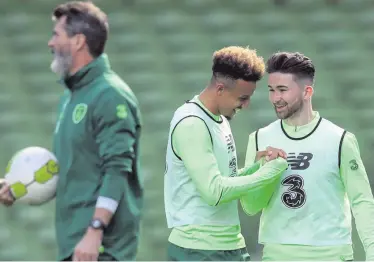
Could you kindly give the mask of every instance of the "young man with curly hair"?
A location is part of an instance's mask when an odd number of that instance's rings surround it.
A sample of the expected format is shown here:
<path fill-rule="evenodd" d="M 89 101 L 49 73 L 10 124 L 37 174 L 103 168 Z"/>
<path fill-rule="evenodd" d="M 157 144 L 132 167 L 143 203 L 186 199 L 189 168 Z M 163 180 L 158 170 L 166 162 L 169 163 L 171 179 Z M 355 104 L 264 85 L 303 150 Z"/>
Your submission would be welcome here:
<path fill-rule="evenodd" d="M 280 52 L 272 55 L 267 62 L 269 98 L 279 119 L 252 133 L 249 138 L 246 160 L 247 165 L 254 163 L 257 150 L 262 150 L 270 145 L 281 148 L 288 154 L 289 167 L 281 176 L 279 181 L 268 184 L 255 199 L 254 195 L 241 197 L 241 202 L 245 212 L 252 215 L 262 210 L 259 235 L 259 242 L 264 245 L 263 261 L 344 261 L 353 260 L 351 210 L 354 215 L 358 232 L 365 248 L 367 261 L 374 261 L 374 201 L 367 175 L 361 158 L 358 144 L 354 135 L 324 118 L 318 112 L 313 110 L 312 103 L 315 69 L 311 59 L 300 53 Z"/>
<path fill-rule="evenodd" d="M 265 66 L 262 58 L 257 56 L 256 51 L 241 47 L 231 46 L 215 52 L 213 56 L 212 76 L 209 84 L 203 91 L 177 109 L 171 121 L 166 158 L 166 168 L 164 180 L 165 209 L 168 226 L 172 231 L 169 238 L 168 259 L 175 261 L 201 261 L 205 260 L 242 261 L 249 259 L 249 255 L 246 249 L 240 226 L 237 201 L 240 197 L 253 191 L 259 191 L 265 185 L 278 178 L 287 167 L 287 162 L 277 150 L 270 151 L 264 150 L 257 158 L 266 161 L 257 161 L 254 165 L 238 170 L 237 163 L 236 148 L 228 120 L 232 119 L 237 111 L 248 106 L 250 98 L 255 90 L 256 84 L 264 74 Z M 263 158 L 267 154 L 268 159 Z"/>

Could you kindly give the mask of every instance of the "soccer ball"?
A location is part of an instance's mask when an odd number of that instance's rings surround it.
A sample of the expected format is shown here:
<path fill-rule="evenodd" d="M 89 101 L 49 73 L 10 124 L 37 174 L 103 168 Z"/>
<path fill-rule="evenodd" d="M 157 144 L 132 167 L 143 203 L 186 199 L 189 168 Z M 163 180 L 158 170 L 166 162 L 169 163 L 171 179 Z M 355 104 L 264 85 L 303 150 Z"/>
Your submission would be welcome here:
<path fill-rule="evenodd" d="M 27 147 L 17 152 L 11 159 L 8 164 L 6 171 L 5 180 L 10 186 L 11 192 L 17 203 L 20 203 L 30 205 L 40 205 L 45 203 L 52 199 L 55 196 L 58 179 L 59 166 L 56 158 L 53 153 L 46 149 L 41 147 Z"/>

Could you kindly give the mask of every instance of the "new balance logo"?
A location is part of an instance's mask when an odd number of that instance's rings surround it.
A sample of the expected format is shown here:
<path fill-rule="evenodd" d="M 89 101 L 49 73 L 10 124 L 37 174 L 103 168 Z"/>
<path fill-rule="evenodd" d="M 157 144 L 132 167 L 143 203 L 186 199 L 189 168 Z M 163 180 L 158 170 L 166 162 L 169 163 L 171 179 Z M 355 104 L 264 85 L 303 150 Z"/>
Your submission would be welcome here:
<path fill-rule="evenodd" d="M 313 154 L 311 153 L 299 153 L 296 157 L 296 153 L 289 153 L 287 159 L 287 161 L 292 170 L 306 170 L 310 165 L 310 161 L 312 160 L 313 156 Z"/>

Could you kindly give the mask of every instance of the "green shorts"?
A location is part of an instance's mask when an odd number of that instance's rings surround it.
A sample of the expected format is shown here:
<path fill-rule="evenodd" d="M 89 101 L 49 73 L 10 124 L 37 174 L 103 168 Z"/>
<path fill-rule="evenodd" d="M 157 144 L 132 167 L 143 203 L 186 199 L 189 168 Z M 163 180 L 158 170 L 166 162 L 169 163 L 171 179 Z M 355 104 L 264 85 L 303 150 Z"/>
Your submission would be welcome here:
<path fill-rule="evenodd" d="M 167 250 L 168 261 L 250 261 L 250 256 L 245 248 L 234 250 L 203 250 L 184 248 L 176 245 L 169 242 Z"/>

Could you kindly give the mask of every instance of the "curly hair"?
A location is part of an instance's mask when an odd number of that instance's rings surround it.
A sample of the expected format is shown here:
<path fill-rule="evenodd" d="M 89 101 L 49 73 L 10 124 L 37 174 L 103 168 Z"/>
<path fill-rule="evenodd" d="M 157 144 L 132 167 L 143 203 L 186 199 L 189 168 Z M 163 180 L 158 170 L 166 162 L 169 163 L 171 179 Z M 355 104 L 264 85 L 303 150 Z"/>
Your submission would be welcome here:
<path fill-rule="evenodd" d="M 108 36 L 109 27 L 106 14 L 90 1 L 86 2 L 82 1 L 72 1 L 58 5 L 53 11 L 52 19 L 55 21 L 60 19 L 61 17 L 66 16 L 66 31 L 69 37 L 71 37 L 77 34 L 81 34 L 85 35 L 87 45 L 92 56 L 97 57 L 103 53 Z"/>
<path fill-rule="evenodd" d="M 266 72 L 270 74 L 275 72 L 292 74 L 298 78 L 299 80 L 303 79 L 307 79 L 313 82 L 315 75 L 315 68 L 310 58 L 298 52 L 277 52 L 272 55 L 266 62 Z"/>
<path fill-rule="evenodd" d="M 249 49 L 248 47 L 230 46 L 216 51 L 213 55 L 213 64 L 212 69 L 214 77 L 222 77 L 231 79 L 236 80 L 241 79 L 245 81 L 256 82 L 260 80 L 263 76 L 265 72 L 265 66 L 263 58 L 257 55 L 256 50 Z"/>

